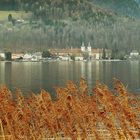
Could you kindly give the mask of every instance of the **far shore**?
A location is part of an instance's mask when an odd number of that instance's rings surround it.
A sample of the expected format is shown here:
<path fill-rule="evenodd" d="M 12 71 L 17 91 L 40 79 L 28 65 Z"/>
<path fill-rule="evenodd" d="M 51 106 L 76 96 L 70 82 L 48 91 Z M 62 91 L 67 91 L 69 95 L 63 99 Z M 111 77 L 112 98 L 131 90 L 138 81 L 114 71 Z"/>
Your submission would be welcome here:
<path fill-rule="evenodd" d="M 121 61 L 134 61 L 134 60 L 127 60 L 113 59 L 101 59 L 97 60 L 99 59 L 91 60 L 62 60 L 52 59 L 50 60 L 38 60 L 34 61 L 30 60 L 1 60 L 0 62 L 52 62 L 56 61 L 63 62 L 91 62 L 98 61 L 109 62 L 113 62 L 116 61 L 114 62 Z M 140 60 L 136 60 L 135 61 L 139 61 Z"/>

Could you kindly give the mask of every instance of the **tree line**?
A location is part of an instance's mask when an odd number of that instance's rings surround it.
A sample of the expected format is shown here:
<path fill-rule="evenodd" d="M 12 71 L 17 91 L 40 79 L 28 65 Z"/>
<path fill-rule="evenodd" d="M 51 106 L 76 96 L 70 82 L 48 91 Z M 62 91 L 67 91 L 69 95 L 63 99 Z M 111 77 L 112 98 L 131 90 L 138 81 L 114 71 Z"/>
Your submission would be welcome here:
<path fill-rule="evenodd" d="M 55 19 L 56 20 L 71 18 L 73 20 L 83 19 L 88 20 L 91 18 L 94 18 L 94 20 L 99 21 L 101 20 L 102 21 L 106 18 L 111 18 L 109 19 L 114 20 L 113 18 L 113 14 L 115 13 L 107 11 L 93 5 L 92 1 L 90 0 L 29 0 L 2 0 L 0 3 L 1 7 L 4 6 L 5 8 L 5 9 L 10 6 L 10 7 L 14 7 L 12 8 L 18 10 L 23 10 L 27 12 L 30 11 L 32 11 L 34 15 L 34 18 L 41 19 L 47 24 L 49 22 Z"/>
<path fill-rule="evenodd" d="M 50 48 L 79 48 L 81 45 L 83 41 L 87 47 L 89 41 L 91 44 L 92 48 L 103 48 L 112 49 L 113 54 L 112 55 L 113 58 L 120 58 L 128 54 L 134 49 L 140 50 L 139 46 L 140 42 L 140 24 L 136 22 L 129 22 L 126 24 L 124 23 L 120 24 L 119 22 L 114 24 L 113 25 L 112 27 L 108 27 L 101 24 L 97 25 L 90 25 L 88 22 L 83 24 L 84 23 L 75 23 L 75 22 L 69 24 L 65 26 L 64 25 L 46 26 L 44 27 L 46 31 L 45 33 L 44 30 L 41 26 L 38 28 L 33 28 L 30 26 L 23 27 L 20 29 L 15 28 L 12 30 L 7 30 L 1 29 L 0 32 L 0 49 L 2 50 L 15 51 L 44 51 Z M 60 23 L 56 23 L 54 24 L 58 24 Z"/>
<path fill-rule="evenodd" d="M 85 42 L 86 46 L 89 41 L 93 48 L 105 48 L 112 49 L 112 58 L 120 58 L 129 53 L 132 49 L 136 49 L 139 51 L 140 38 L 139 37 L 140 30 L 139 21 L 134 21 L 130 19 L 126 18 L 121 18 L 113 13 L 103 10 L 93 6 L 95 5 L 90 5 L 89 1 L 73 0 L 74 1 L 68 0 L 55 0 L 51 1 L 47 0 L 40 0 L 30 1 L 23 0 L 18 1 L 21 9 L 26 9 L 33 12 L 33 18 L 29 19 L 31 24 L 22 26 L 18 25 L 16 26 L 6 25 L 13 29 L 2 28 L 0 27 L 0 50 L 17 51 L 44 51 L 50 48 L 71 48 L 71 47 L 75 48 L 80 47 L 82 42 Z M 74 5 L 77 5 L 74 9 Z"/>

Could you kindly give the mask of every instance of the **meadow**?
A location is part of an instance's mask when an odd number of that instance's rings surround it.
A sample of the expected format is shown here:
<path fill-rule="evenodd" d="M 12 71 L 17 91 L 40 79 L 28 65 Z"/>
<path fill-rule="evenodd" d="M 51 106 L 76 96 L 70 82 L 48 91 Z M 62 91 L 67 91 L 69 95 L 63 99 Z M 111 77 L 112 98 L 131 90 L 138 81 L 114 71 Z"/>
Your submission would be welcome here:
<path fill-rule="evenodd" d="M 23 11 L 0 11 L 0 21 L 3 21 L 8 20 L 8 15 L 10 14 L 16 19 L 24 19 L 28 17 L 30 17 L 28 16 L 32 13 L 26 13 Z"/>

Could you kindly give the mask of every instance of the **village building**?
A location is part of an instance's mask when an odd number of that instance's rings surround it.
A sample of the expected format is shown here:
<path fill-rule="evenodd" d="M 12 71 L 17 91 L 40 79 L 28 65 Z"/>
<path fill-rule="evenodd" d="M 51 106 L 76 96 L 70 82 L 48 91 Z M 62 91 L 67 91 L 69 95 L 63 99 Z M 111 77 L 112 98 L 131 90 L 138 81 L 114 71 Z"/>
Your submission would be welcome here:
<path fill-rule="evenodd" d="M 42 52 L 36 52 L 32 54 L 32 56 L 31 60 L 34 61 L 38 61 L 42 59 Z"/>
<path fill-rule="evenodd" d="M 6 59 L 5 58 L 5 53 L 4 52 L 0 52 L 0 60 Z"/>
<path fill-rule="evenodd" d="M 90 44 L 90 41 L 87 47 L 87 49 L 89 57 L 93 56 L 92 55 L 92 48 Z"/>
<path fill-rule="evenodd" d="M 80 48 L 74 48 L 58 49 L 50 49 L 49 52 L 53 55 L 57 56 L 62 59 L 69 60 L 70 57 L 74 57 L 74 60 L 85 60 L 83 59 L 90 60 L 97 60 L 102 59 L 103 55 L 103 49 L 101 48 L 92 48 L 90 43 L 89 41 L 87 48 L 84 44 L 83 42 Z M 106 58 L 110 59 L 111 57 L 111 50 L 107 49 L 105 49 L 106 54 Z"/>
<path fill-rule="evenodd" d="M 138 56 L 139 54 L 140 53 L 136 50 L 132 50 L 132 52 L 130 52 L 130 56 Z"/>
<path fill-rule="evenodd" d="M 11 56 L 12 60 L 21 59 L 23 59 L 24 53 L 12 53 Z"/>
<path fill-rule="evenodd" d="M 69 56 L 59 56 L 59 59 L 65 61 L 71 61 L 71 57 Z"/>
<path fill-rule="evenodd" d="M 23 60 L 26 61 L 40 61 L 42 58 L 42 52 L 37 52 L 33 53 L 27 53 L 23 55 Z"/>
<path fill-rule="evenodd" d="M 81 54 L 81 50 L 78 48 L 70 48 L 62 49 L 58 48 L 60 49 L 49 49 L 49 51 L 52 55 L 59 56 L 69 56 L 74 55 Z"/>
<path fill-rule="evenodd" d="M 92 60 L 97 60 L 102 59 L 103 53 L 103 49 L 92 49 L 91 56 Z"/>
<path fill-rule="evenodd" d="M 24 53 L 23 60 L 28 61 L 30 61 L 32 58 L 32 54 L 30 53 L 26 53 L 25 55 Z"/>
<path fill-rule="evenodd" d="M 91 54 L 92 50 L 92 48 L 90 42 L 89 42 L 87 47 L 83 44 L 85 43 L 82 43 L 81 50 L 81 52 L 86 53 L 87 53 Z"/>
<path fill-rule="evenodd" d="M 97 48 L 92 48 L 90 43 L 90 41 L 86 47 L 84 43 L 83 42 L 80 48 L 65 48 L 61 49 L 61 48 L 50 49 L 48 50 L 51 55 L 52 58 L 58 58 L 60 60 L 69 61 L 74 60 L 78 61 L 89 60 L 98 60 L 103 59 L 103 53 L 105 50 L 105 59 L 110 59 L 111 57 L 111 50 L 107 49 Z M 23 59 L 23 61 L 38 61 L 43 60 L 42 56 L 42 52 L 27 53 L 15 52 L 11 53 L 11 57 L 9 55 L 9 53 L 5 54 L 7 53 L 0 52 L 0 58 L 4 58 L 0 60 L 6 60 L 6 56 L 8 57 L 12 58 L 7 60 L 16 60 Z M 139 55 L 139 53 L 135 51 L 132 51 L 130 55 Z"/>
<path fill-rule="evenodd" d="M 140 56 L 138 51 L 136 50 L 132 50 L 130 53 L 130 55 L 128 57 L 129 60 L 134 60 L 132 59 L 136 60 L 140 59 Z"/>
<path fill-rule="evenodd" d="M 86 47 L 85 47 L 84 43 L 82 43 L 81 50 L 81 52 L 85 52 L 86 51 Z"/>

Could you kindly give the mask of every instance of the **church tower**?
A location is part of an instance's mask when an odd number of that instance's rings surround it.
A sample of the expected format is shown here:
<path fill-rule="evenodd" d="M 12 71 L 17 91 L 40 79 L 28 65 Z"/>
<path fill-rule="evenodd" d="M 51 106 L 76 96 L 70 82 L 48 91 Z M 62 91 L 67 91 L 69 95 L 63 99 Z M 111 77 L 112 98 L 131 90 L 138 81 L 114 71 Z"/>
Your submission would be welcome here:
<path fill-rule="evenodd" d="M 84 43 L 84 41 L 81 46 L 81 51 L 83 52 L 87 51 L 86 50 Z"/>

